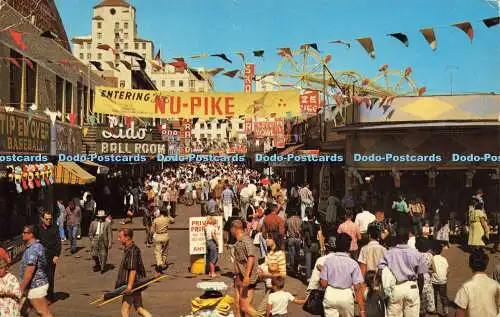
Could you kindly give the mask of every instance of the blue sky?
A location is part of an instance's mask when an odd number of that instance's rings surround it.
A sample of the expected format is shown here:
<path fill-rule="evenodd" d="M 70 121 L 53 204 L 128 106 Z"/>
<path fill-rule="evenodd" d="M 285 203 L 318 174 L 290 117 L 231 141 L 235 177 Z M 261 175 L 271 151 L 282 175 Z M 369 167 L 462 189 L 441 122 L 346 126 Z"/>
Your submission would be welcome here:
<path fill-rule="evenodd" d="M 323 55 L 332 54 L 330 68 L 335 71 L 352 70 L 371 78 L 377 75 L 380 65 L 388 64 L 390 69 L 403 70 L 410 65 L 413 69 L 412 77 L 418 86 L 427 86 L 427 94 L 450 94 L 450 76 L 453 76 L 453 93 L 480 92 L 500 92 L 500 26 L 487 29 L 480 20 L 498 15 L 498 10 L 483 0 L 425 0 L 407 1 L 385 0 L 372 1 L 368 0 L 202 0 L 132 0 L 132 4 L 136 7 L 139 36 L 154 41 L 156 49 L 161 48 L 163 60 L 179 56 L 186 57 L 202 53 L 215 54 L 225 52 L 233 61 L 232 65 L 214 57 L 186 61 L 192 67 L 224 67 L 226 71 L 243 68 L 241 60 L 238 56 L 230 53 L 242 51 L 247 55 L 247 62 L 255 62 L 258 74 L 277 70 L 280 58 L 276 53 L 279 47 L 297 48 L 303 43 L 317 43 Z M 69 37 L 91 34 L 92 8 L 99 0 L 55 0 L 61 15 Z M 231 79 L 220 75 L 216 76 L 216 91 L 243 91 L 243 82 L 239 79 Z M 437 51 L 433 52 L 418 30 L 425 27 L 436 27 Z M 372 60 L 354 38 L 372 36 L 377 58 Z M 447 25 L 470 20 L 474 28 L 475 36 L 472 44 L 463 32 Z M 408 35 L 410 43 L 408 48 L 385 34 L 403 32 Z M 341 45 L 328 44 L 333 40 L 346 40 L 353 44 L 349 50 Z M 251 51 L 265 49 L 264 59 L 253 57 Z"/>

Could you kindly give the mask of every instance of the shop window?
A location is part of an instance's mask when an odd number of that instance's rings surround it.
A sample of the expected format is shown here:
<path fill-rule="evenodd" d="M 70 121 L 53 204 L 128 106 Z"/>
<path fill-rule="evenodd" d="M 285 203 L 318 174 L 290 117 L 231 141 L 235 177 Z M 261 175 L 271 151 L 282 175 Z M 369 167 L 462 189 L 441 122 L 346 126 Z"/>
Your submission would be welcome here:
<path fill-rule="evenodd" d="M 73 112 L 72 104 L 73 90 L 72 83 L 67 81 L 65 85 L 65 114 L 68 114 Z"/>
<path fill-rule="evenodd" d="M 25 69 L 26 71 L 26 81 L 25 100 L 26 104 L 30 105 L 36 102 L 36 95 L 37 89 L 36 85 L 37 81 L 36 82 L 37 72 L 37 65 L 35 62 L 28 60 L 25 61 L 26 65 Z"/>
<path fill-rule="evenodd" d="M 64 84 L 64 80 L 58 76 L 56 76 L 56 111 L 63 112 L 63 96 Z"/>
<path fill-rule="evenodd" d="M 10 106 L 20 108 L 21 95 L 22 68 L 18 67 L 12 63 L 10 63 Z M 10 57 L 15 59 L 20 66 L 22 63 L 22 56 L 14 50 L 11 50 Z"/>

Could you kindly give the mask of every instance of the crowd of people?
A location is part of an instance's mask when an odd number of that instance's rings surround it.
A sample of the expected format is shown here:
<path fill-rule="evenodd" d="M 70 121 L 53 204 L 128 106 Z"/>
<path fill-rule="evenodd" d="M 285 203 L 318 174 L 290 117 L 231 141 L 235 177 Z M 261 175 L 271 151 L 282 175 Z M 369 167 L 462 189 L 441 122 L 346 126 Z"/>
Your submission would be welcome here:
<path fill-rule="evenodd" d="M 450 225 L 440 214 L 429 221 L 424 203 L 416 197 L 407 203 L 403 195 L 393 202 L 392 218 L 385 217 L 389 213 L 369 211 L 365 204 L 356 202 L 350 197 L 334 195 L 319 198 L 316 190 L 307 183 L 286 188 L 281 179 L 269 177 L 244 166 L 214 163 L 188 164 L 173 168 L 169 167 L 136 182 L 130 181 L 123 187 L 122 224 L 129 223 L 141 216 L 146 230 L 146 247 L 153 247 L 157 276 L 168 271 L 169 225 L 175 222 L 180 204 L 188 206 L 199 205 L 202 215 L 207 217 L 205 230 L 209 277 L 218 279 L 219 248 L 224 248 L 234 266 L 235 316 L 286 316 L 289 301 L 302 305 L 310 312 L 325 316 L 353 316 L 356 309 L 360 316 L 395 316 L 416 317 L 434 313 L 440 316 L 448 316 L 447 282 L 449 275 L 449 265 L 441 251 L 449 247 Z M 72 255 L 76 253 L 78 241 L 82 234 L 88 235 L 94 272 L 106 273 L 108 252 L 113 243 L 111 213 L 99 208 L 90 192 L 85 192 L 80 199 L 70 200 L 66 206 L 60 200 L 55 211 L 43 211 L 39 226 L 25 226 L 22 234 L 27 247 L 22 259 L 19 280 L 7 271 L 11 260 L 0 253 L 0 316 L 20 316 L 22 306 L 31 306 L 42 316 L 52 316 L 48 305 L 54 298 L 54 275 L 61 251 L 61 243 L 68 238 Z M 471 248 L 469 265 L 475 276 L 461 287 L 456 296 L 457 316 L 494 316 L 500 311 L 499 272 L 491 280 L 485 273 L 489 257 L 483 249 L 489 242 L 490 229 L 486 215 L 482 191 L 478 190 L 471 200 L 468 216 L 468 244 Z M 133 307 L 142 316 L 152 316 L 143 306 L 140 292 L 133 292 L 134 285 L 146 276 L 140 248 L 133 241 L 133 229 L 121 229 L 118 240 L 125 249 L 115 288 L 123 288 L 122 316 L 127 316 Z M 303 298 L 297 298 L 285 291 L 285 276 L 301 279 L 308 285 Z M 253 303 L 254 291 L 261 282 L 266 295 L 261 303 Z M 218 243 L 217 215 L 223 218 L 224 246 Z"/>

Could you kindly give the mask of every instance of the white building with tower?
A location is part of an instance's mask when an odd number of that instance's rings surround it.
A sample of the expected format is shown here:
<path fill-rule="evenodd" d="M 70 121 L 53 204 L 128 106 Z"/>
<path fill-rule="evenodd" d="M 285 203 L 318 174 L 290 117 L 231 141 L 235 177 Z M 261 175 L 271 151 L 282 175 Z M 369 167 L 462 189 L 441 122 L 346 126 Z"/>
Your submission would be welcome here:
<path fill-rule="evenodd" d="M 136 21 L 136 8 L 125 0 L 103 0 L 93 8 L 92 31 L 90 35 L 72 38 L 73 46 L 73 54 L 80 60 L 85 63 L 92 61 L 101 62 L 104 77 L 115 77 L 119 88 L 135 89 L 132 73 L 136 71 L 143 71 L 158 90 L 182 92 L 208 92 L 214 89 L 213 79 L 209 74 L 192 71 L 187 67 L 165 63 L 160 58 L 156 58 L 154 43 L 150 40 L 139 37 Z M 136 56 L 130 56 L 131 52 Z"/>

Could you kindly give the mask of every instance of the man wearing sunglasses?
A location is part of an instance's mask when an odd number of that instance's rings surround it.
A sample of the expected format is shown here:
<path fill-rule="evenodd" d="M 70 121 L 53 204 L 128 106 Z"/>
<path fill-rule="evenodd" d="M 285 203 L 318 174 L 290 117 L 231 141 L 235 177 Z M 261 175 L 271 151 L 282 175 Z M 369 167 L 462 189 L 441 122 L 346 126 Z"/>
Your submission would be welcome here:
<path fill-rule="evenodd" d="M 61 238 L 57 226 L 53 225 L 53 214 L 46 210 L 41 213 L 40 224 L 36 228 L 36 234 L 40 242 L 45 248 L 46 261 L 47 263 L 46 272 L 49 282 L 49 286 L 47 298 L 51 302 L 55 300 L 54 295 L 54 282 L 56 266 L 60 257 L 61 249 Z"/>

